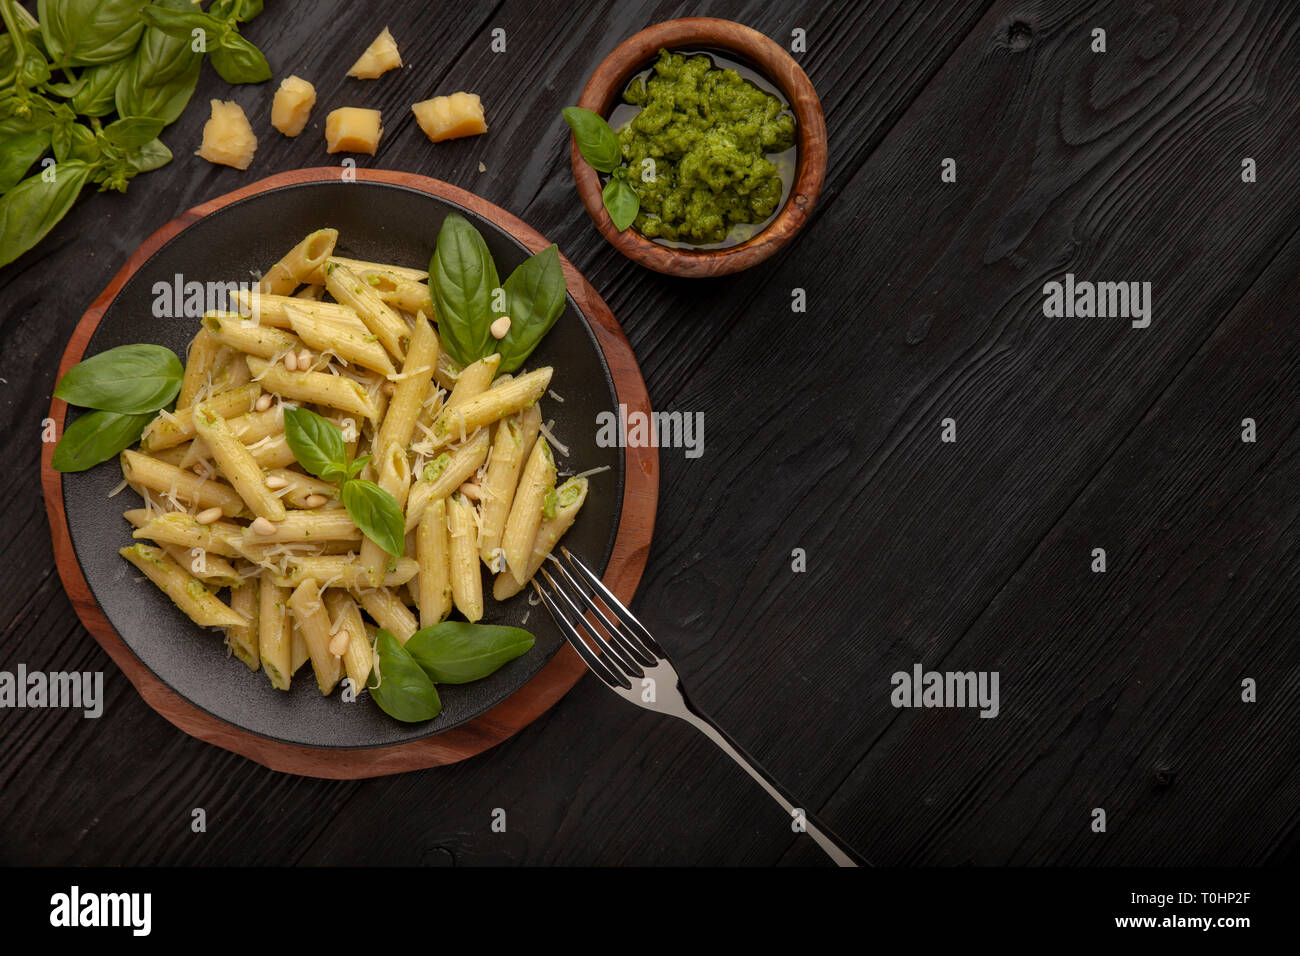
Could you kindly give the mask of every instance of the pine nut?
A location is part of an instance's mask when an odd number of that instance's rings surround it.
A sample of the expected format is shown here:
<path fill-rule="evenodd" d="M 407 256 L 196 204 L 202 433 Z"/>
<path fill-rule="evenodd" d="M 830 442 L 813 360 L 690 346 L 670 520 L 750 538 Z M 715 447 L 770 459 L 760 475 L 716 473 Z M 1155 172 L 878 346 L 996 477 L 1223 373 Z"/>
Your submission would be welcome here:
<path fill-rule="evenodd" d="M 499 340 L 505 337 L 508 333 L 511 326 L 511 320 L 509 316 L 501 316 L 493 322 L 490 327 L 490 331 L 493 337 Z"/>
<path fill-rule="evenodd" d="M 467 482 L 458 487 L 458 491 L 464 496 L 473 500 L 478 501 L 482 499 L 482 494 L 480 486 L 472 483 Z"/>
<path fill-rule="evenodd" d="M 297 356 L 298 366 L 300 370 L 308 370 L 312 365 L 314 360 L 311 351 L 304 349 L 299 351 Z"/>
<path fill-rule="evenodd" d="M 347 649 L 350 642 L 350 633 L 347 629 L 342 629 L 335 634 L 330 641 L 329 646 L 329 650 L 331 654 L 337 657 L 341 657 Z"/>
<path fill-rule="evenodd" d="M 256 534 L 264 536 L 274 534 L 276 530 L 276 525 L 264 517 L 260 516 L 251 524 L 251 530 Z"/>
<path fill-rule="evenodd" d="M 255 409 L 260 412 L 263 412 L 269 409 L 273 400 L 272 396 L 268 393 L 265 393 L 259 396 L 255 404 Z"/>
<path fill-rule="evenodd" d="M 286 369 L 290 371 L 298 371 L 298 360 L 296 355 L 291 351 L 285 354 L 283 361 Z"/>
<path fill-rule="evenodd" d="M 222 511 L 220 507 L 210 507 L 198 513 L 195 517 L 196 522 L 202 525 L 208 525 L 213 523 L 219 519 L 222 515 Z"/>
<path fill-rule="evenodd" d="M 311 494 L 305 498 L 303 503 L 306 508 L 310 509 L 319 508 L 326 504 L 328 500 L 324 495 L 316 494 Z"/>
<path fill-rule="evenodd" d="M 289 485 L 289 480 L 283 476 L 279 475 L 268 475 L 265 480 L 265 484 L 268 489 L 274 490 L 278 490 Z"/>

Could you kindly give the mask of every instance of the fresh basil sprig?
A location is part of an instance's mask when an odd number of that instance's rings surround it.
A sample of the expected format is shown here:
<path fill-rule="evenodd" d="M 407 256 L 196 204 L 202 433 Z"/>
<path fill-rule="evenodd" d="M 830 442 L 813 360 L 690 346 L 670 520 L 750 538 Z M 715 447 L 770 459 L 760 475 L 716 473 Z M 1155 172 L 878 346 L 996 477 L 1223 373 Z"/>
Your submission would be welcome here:
<path fill-rule="evenodd" d="M 6 30 L 0 37 L 0 197 L 0 267 L 36 245 L 69 210 L 83 187 L 93 182 L 102 190 L 125 191 L 132 177 L 170 162 L 171 152 L 157 138 L 158 132 L 181 116 L 195 89 L 203 57 L 191 48 L 194 28 L 202 28 L 214 67 L 230 83 L 259 82 L 270 78 L 270 69 L 260 51 L 240 34 L 240 26 L 262 13 L 263 0 L 216 0 L 205 13 L 188 0 L 38 0 L 39 23 L 17 0 L 0 0 L 0 16 Z M 31 169 L 52 151 L 56 166 L 29 176 Z M 116 111 L 117 122 L 99 122 Z"/>
<path fill-rule="evenodd" d="M 66 428 L 55 448 L 51 465 L 58 472 L 78 472 L 86 470 L 115 456 L 139 440 L 144 428 L 153 418 L 155 413 L 129 414 L 98 410 L 83 415 Z"/>
<path fill-rule="evenodd" d="M 387 630 L 379 629 L 375 644 L 375 664 L 367 687 L 373 699 L 384 711 L 397 720 L 410 723 L 425 721 L 437 716 L 441 710 L 441 702 L 434 683 L 414 660 L 403 645 Z"/>
<path fill-rule="evenodd" d="M 286 441 L 298 462 L 310 473 L 324 480 L 340 483 L 340 498 L 349 515 L 360 531 L 395 558 L 404 552 L 405 541 L 403 512 L 396 499 L 389 493 L 371 482 L 355 479 L 369 461 L 369 455 L 349 461 L 341 429 L 316 413 L 304 408 L 286 408 L 284 414 Z"/>
<path fill-rule="evenodd" d="M 442 225 L 430 266 L 430 285 L 438 318 L 441 343 L 462 368 L 495 352 L 502 354 L 498 373 L 512 372 L 520 367 L 553 326 L 564 309 L 566 285 L 557 247 L 553 244 L 520 264 L 500 287 L 503 309 L 494 308 L 498 287 L 498 271 L 481 233 L 461 215 L 449 214 Z M 499 341 L 492 336 L 491 323 L 504 314 L 512 319 L 506 335 Z"/>
<path fill-rule="evenodd" d="M 182 383 L 183 367 L 177 356 L 168 349 L 156 345 L 138 344 L 113 348 L 74 365 L 58 382 L 53 395 L 71 404 L 96 410 L 80 417 L 66 428 L 54 452 L 51 465 L 60 472 L 83 471 L 112 457 L 138 440 L 144 428 L 159 410 L 174 401 Z"/>
<path fill-rule="evenodd" d="M 404 649 L 434 682 L 460 684 L 478 680 L 490 675 L 506 663 L 524 654 L 534 646 L 535 636 L 521 628 L 450 621 L 446 621 L 416 631 L 406 644 Z"/>
<path fill-rule="evenodd" d="M 499 285 L 497 269 L 484 239 L 477 229 L 462 216 L 451 212 L 445 219 L 440 229 L 429 269 L 430 285 L 438 318 L 440 343 L 461 366 L 465 367 L 491 353 L 494 341 L 490 331 L 491 323 L 502 314 L 492 309 L 493 292 Z"/>
<path fill-rule="evenodd" d="M 571 128 L 580 152 L 586 162 L 599 172 L 611 174 L 602 191 L 602 202 L 617 230 L 621 232 L 630 227 L 639 212 L 639 195 L 626 179 L 626 173 L 622 168 L 621 146 L 617 135 L 603 118 L 590 110 L 578 107 L 567 107 L 562 110 L 562 116 Z"/>
<path fill-rule="evenodd" d="M 61 378 L 54 392 L 54 396 L 74 405 L 131 414 L 154 412 L 170 403 L 179 392 L 183 376 L 183 365 L 171 350 L 153 344 L 133 344 L 111 349 L 78 363 Z"/>
<path fill-rule="evenodd" d="M 520 264 L 504 282 L 505 312 L 511 319 L 509 330 L 496 347 L 502 358 L 497 373 L 513 372 L 519 368 L 557 321 L 564 308 L 566 291 L 566 283 L 559 260 L 558 247 L 552 244 Z"/>

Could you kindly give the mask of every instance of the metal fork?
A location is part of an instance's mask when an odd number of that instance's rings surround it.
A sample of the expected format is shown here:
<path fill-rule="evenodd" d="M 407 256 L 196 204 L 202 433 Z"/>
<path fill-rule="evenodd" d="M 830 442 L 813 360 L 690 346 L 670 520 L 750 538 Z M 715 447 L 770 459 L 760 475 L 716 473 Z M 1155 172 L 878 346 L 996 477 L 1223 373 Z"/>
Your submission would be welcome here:
<path fill-rule="evenodd" d="M 866 862 L 807 811 L 799 807 L 790 795 L 737 744 L 734 740 L 690 702 L 673 665 L 648 631 L 585 564 L 562 546 L 563 561 L 553 555 L 550 559 L 558 574 L 544 564 L 540 572 L 546 586 L 534 578 L 532 584 L 566 638 L 595 675 L 621 697 L 648 710 L 677 717 L 697 728 L 735 761 L 793 818 L 802 819 L 803 829 L 839 866 L 866 866 Z M 597 655 L 584 636 L 601 652 Z"/>

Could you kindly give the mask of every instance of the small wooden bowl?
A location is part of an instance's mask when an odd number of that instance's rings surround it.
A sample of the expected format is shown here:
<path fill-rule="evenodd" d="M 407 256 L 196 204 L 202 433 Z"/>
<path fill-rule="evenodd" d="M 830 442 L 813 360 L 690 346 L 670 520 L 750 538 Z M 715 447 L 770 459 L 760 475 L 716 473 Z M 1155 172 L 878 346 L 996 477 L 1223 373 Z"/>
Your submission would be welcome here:
<path fill-rule="evenodd" d="M 644 266 L 666 274 L 693 277 L 715 276 L 737 272 L 766 260 L 797 233 L 811 213 L 823 183 L 827 160 L 827 133 L 821 105 L 810 80 L 791 56 L 768 37 L 737 22 L 712 18 L 685 18 L 667 21 L 638 32 L 618 46 L 596 69 L 584 90 L 578 105 L 608 118 L 631 78 L 654 60 L 659 50 L 715 50 L 749 65 L 780 89 L 795 115 L 797 126 L 797 160 L 795 180 L 783 208 L 766 228 L 741 244 L 713 251 L 667 247 L 642 236 L 631 227 L 619 233 L 604 208 L 599 174 L 582 158 L 575 139 L 571 141 L 571 161 L 578 192 L 589 215 L 606 238 L 625 255 Z"/>

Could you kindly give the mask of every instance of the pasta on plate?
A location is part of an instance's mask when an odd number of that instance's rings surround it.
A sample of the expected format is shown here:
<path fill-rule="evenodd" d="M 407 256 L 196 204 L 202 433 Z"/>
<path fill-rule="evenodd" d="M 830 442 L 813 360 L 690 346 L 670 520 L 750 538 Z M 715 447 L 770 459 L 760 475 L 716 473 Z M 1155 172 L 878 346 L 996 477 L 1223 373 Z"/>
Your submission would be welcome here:
<path fill-rule="evenodd" d="M 401 642 L 457 612 L 469 623 L 483 619 L 491 603 L 520 593 L 574 521 L 586 499 L 589 471 L 561 481 L 540 401 L 552 386 L 552 367 L 498 375 L 501 356 L 494 353 L 461 368 L 440 346 L 428 275 L 421 270 L 336 256 L 337 231 L 323 228 L 308 236 L 268 270 L 257 289 L 233 294 L 232 311 L 208 311 L 190 345 L 174 411 L 161 411 L 145 428 L 138 447 L 120 453 L 124 482 L 140 494 L 145 506 L 125 512 L 136 542 L 119 552 L 200 626 L 223 628 L 231 653 L 282 691 L 308 662 L 322 695 L 346 681 L 359 694 L 375 668 L 375 634 L 384 628 Z M 397 506 L 396 551 L 363 526 L 339 485 L 353 476 L 314 471 L 298 459 L 285 420 L 306 408 L 341 433 L 349 470 Z"/>

